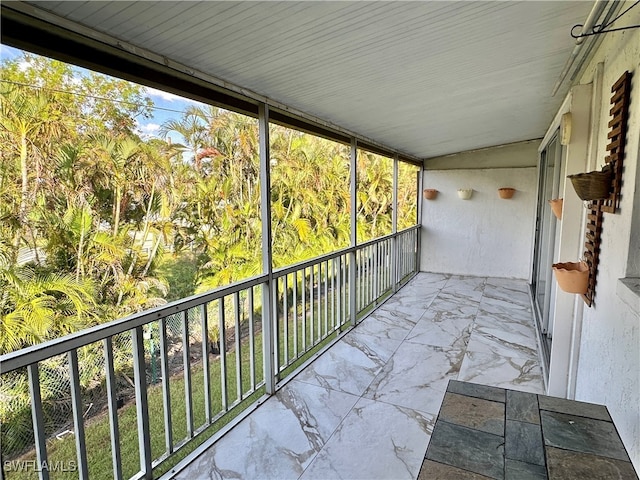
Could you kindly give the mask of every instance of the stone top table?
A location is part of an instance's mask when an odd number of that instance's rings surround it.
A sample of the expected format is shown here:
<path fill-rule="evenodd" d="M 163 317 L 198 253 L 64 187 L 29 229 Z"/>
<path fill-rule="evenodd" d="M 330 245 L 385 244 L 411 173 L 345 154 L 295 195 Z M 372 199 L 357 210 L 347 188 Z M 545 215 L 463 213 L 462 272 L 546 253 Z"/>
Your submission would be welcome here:
<path fill-rule="evenodd" d="M 502 479 L 506 480 L 579 479 L 639 479 L 605 406 L 451 380 L 440 409 L 418 480 L 448 479 Z"/>

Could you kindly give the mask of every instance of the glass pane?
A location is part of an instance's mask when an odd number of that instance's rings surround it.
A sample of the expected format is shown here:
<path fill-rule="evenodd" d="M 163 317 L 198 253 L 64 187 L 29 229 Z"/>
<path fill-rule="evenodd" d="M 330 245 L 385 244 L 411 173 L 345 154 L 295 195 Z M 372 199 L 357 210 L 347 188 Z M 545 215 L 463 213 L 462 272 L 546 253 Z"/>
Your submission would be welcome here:
<path fill-rule="evenodd" d="M 306 133 L 277 125 L 270 125 L 270 147 L 273 254 L 274 267 L 289 265 L 347 247 L 350 241 L 350 147 Z"/>
<path fill-rule="evenodd" d="M 357 175 L 358 179 L 357 188 L 357 236 L 360 243 L 392 233 L 393 182 L 393 159 L 359 149 L 357 157 Z"/>
<path fill-rule="evenodd" d="M 417 224 L 418 179 L 418 174 L 420 170 L 418 166 L 404 162 L 399 162 L 398 169 L 398 206 L 397 229 L 400 230 L 413 226 Z"/>

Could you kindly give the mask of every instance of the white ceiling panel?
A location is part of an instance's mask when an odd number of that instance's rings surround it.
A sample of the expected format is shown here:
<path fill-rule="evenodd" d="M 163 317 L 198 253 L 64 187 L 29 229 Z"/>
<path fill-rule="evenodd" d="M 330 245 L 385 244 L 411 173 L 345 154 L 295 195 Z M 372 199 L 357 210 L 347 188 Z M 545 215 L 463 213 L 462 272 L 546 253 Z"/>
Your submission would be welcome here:
<path fill-rule="evenodd" d="M 425 158 L 471 149 L 542 137 L 569 86 L 565 85 L 554 98 L 550 93 L 575 43 L 569 34 L 572 26 L 585 21 L 593 2 L 567 1 L 481 2 L 477 1 L 447 2 L 328 2 L 304 1 L 300 2 L 162 1 L 130 2 L 42 2 L 28 2 L 65 18 L 245 88 L 406 153 Z"/>

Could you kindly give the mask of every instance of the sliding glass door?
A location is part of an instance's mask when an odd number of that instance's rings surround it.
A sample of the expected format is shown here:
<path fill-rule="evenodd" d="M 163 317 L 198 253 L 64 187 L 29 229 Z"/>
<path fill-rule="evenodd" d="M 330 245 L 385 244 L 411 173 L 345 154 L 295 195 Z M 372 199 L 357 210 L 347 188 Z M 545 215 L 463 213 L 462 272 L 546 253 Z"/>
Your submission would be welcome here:
<path fill-rule="evenodd" d="M 545 147 L 541 153 L 540 159 L 536 231 L 533 264 L 532 290 L 536 320 L 542 339 L 542 350 L 548 366 L 552 336 L 553 318 L 551 310 L 552 279 L 552 267 L 556 238 L 556 220 L 548 204 L 548 200 L 558 197 L 561 164 L 562 148 L 556 134 Z"/>

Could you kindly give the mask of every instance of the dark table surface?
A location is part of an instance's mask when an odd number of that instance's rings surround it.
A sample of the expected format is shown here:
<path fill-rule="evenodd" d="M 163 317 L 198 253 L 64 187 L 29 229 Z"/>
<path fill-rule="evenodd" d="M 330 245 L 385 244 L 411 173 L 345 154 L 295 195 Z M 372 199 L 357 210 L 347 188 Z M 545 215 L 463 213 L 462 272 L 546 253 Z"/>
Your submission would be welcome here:
<path fill-rule="evenodd" d="M 444 397 L 419 476 L 419 480 L 447 479 L 487 479 L 525 480 L 560 479 L 566 480 L 603 479 L 638 480 L 637 475 L 611 418 L 605 406 L 451 380 Z"/>

